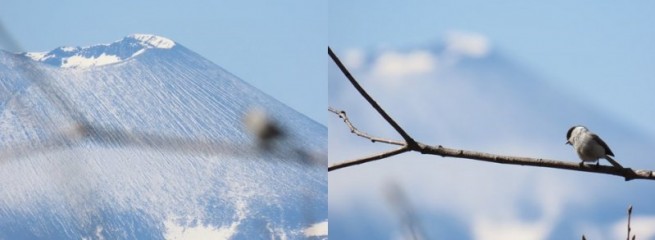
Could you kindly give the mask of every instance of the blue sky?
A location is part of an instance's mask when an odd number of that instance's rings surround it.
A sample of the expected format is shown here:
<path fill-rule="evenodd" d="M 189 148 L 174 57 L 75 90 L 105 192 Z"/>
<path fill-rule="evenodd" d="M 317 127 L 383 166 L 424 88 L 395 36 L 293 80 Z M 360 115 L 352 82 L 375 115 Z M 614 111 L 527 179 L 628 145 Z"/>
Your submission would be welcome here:
<path fill-rule="evenodd" d="M 468 31 L 483 34 L 491 41 L 495 48 L 500 49 L 528 68 L 542 75 L 553 84 L 570 93 L 574 94 L 600 108 L 651 133 L 655 133 L 655 108 L 648 106 L 654 102 L 655 77 L 655 33 L 653 29 L 655 2 L 650 1 L 610 2 L 584 1 L 549 1 L 545 2 L 523 1 L 475 1 L 471 0 L 455 1 L 362 1 L 331 0 L 329 6 L 329 43 L 335 51 L 344 51 L 350 48 L 389 46 L 403 46 L 415 44 L 424 44 L 443 37 L 448 31 Z"/>
<path fill-rule="evenodd" d="M 320 123 L 325 124 L 327 99 L 326 82 L 327 8 L 327 1 L 284 0 L 273 3 L 265 1 L 128 1 L 124 0 L 105 2 L 75 0 L 53 1 L 1 1 L 0 18 L 14 39 L 27 51 L 48 51 L 60 46 L 84 46 L 112 42 L 132 33 L 148 33 L 160 35 L 178 42 L 231 72 L 244 80 Z"/>

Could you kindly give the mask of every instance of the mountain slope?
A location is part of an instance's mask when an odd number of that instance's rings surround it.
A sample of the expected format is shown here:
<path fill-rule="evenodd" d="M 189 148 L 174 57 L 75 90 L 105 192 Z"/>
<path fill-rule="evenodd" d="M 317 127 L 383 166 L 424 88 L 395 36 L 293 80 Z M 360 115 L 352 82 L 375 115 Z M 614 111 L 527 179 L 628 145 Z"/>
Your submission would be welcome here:
<path fill-rule="evenodd" d="M 243 239 L 252 236 L 300 237 L 303 229 L 327 219 L 327 186 L 324 165 L 326 150 L 326 128 L 322 126 L 247 84 L 223 69 L 171 40 L 151 35 L 131 35 L 117 42 L 84 48 L 59 48 L 45 54 L 22 54 L 0 53 L 0 66 L 3 85 L 2 110 L 0 117 L 2 156 L 0 177 L 0 204 L 0 238 L 119 239 L 192 237 L 189 233 L 202 232 L 207 236 Z M 264 109 L 286 134 L 269 149 L 261 149 L 241 121 L 253 109 Z"/>

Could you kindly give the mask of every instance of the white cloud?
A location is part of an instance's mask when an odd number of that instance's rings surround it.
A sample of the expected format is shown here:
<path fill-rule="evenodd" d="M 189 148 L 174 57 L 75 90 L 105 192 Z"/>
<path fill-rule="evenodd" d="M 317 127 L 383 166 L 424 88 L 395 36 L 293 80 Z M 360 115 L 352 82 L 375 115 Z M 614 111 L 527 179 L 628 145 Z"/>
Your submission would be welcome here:
<path fill-rule="evenodd" d="M 382 77 L 399 78 L 414 75 L 430 73 L 436 69 L 438 61 L 437 62 L 437 57 L 427 50 L 417 50 L 405 53 L 393 51 L 382 52 L 378 57 L 373 64 L 371 72 L 374 77 Z"/>
<path fill-rule="evenodd" d="M 446 39 L 446 51 L 451 54 L 467 56 L 471 57 L 480 58 L 486 56 L 489 52 L 491 47 L 490 42 L 487 37 L 481 34 L 468 32 L 453 31 L 447 34 Z"/>
<path fill-rule="evenodd" d="M 327 236 L 328 234 L 328 220 L 314 224 L 311 226 L 303 230 L 303 233 L 305 237 L 312 237 Z"/>
<path fill-rule="evenodd" d="M 636 234 L 636 239 L 655 239 L 655 216 L 633 216 L 631 219 L 631 236 Z M 612 228 L 612 233 L 613 239 L 624 239 L 627 235 L 627 217 L 613 224 Z"/>

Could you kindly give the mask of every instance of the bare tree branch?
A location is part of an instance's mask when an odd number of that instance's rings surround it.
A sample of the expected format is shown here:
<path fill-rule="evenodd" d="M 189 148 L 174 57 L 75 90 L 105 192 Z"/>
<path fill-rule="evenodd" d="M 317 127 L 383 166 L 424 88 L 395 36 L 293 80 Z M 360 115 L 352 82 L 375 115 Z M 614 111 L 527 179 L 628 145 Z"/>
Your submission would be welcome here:
<path fill-rule="evenodd" d="M 379 138 L 370 136 L 370 135 L 359 130 L 351 123 L 345 111 L 339 110 L 337 110 L 329 106 L 328 110 L 333 113 L 334 113 L 339 116 L 350 129 L 352 133 L 358 136 L 371 140 L 371 142 L 376 143 L 374 142 L 379 142 L 396 145 L 400 146 L 404 146 L 406 144 L 405 143 L 398 141 Z"/>
<path fill-rule="evenodd" d="M 405 146 L 398 149 L 386 152 L 359 159 L 352 160 L 334 164 L 328 167 L 328 171 L 336 170 L 339 169 L 355 165 L 362 164 L 368 162 L 382 159 L 386 158 L 402 153 L 406 152 L 411 150 L 407 147 Z"/>
<path fill-rule="evenodd" d="M 651 170 L 634 170 L 630 168 L 625 168 L 621 169 L 611 166 L 585 165 L 578 163 L 567 161 L 562 161 L 539 158 L 524 157 L 503 155 L 499 155 L 481 152 L 449 148 L 441 146 L 429 146 L 418 143 L 421 148 L 411 150 L 418 151 L 424 154 L 438 155 L 444 157 L 464 158 L 468 159 L 499 163 L 503 164 L 520 165 L 542 167 L 586 172 L 606 174 L 620 176 L 624 177 L 626 181 L 637 179 L 642 179 L 655 180 L 655 176 Z"/>
<path fill-rule="evenodd" d="M 620 169 L 612 166 L 582 165 L 576 162 L 562 161 L 539 158 L 526 157 L 502 155 L 493 154 L 481 152 L 451 148 L 447 148 L 440 145 L 432 146 L 417 142 L 417 148 L 411 148 L 407 146 L 405 151 L 416 151 L 424 154 L 439 155 L 437 156 L 448 157 L 461 158 L 505 164 L 544 167 L 569 170 L 615 175 L 624 177 L 626 181 L 636 179 L 644 179 L 655 180 L 655 176 L 651 170 L 634 170 L 630 168 L 624 168 Z M 389 157 L 402 152 L 391 155 L 387 153 L 378 154 L 376 158 L 369 157 L 367 158 L 349 161 L 343 162 L 330 166 L 329 171 L 341 168 L 381 159 L 380 156 Z M 367 139 L 376 137 L 365 136 Z M 357 163 L 350 163 L 355 161 Z"/>
<path fill-rule="evenodd" d="M 351 83 L 357 90 L 366 100 L 403 138 L 408 146 L 412 147 L 416 147 L 417 142 L 398 125 L 377 103 L 359 84 L 342 63 L 339 59 L 333 52 L 329 46 L 328 49 L 328 53 L 332 59 L 337 65 L 342 72 L 348 79 Z"/>
<path fill-rule="evenodd" d="M 630 168 L 620 168 L 607 166 L 587 165 L 572 162 L 526 157 L 502 155 L 443 147 L 442 145 L 430 146 L 416 141 L 412 138 L 398 125 L 385 112 L 363 89 L 336 56 L 328 46 L 329 54 L 333 60 L 339 67 L 353 85 L 359 92 L 378 112 L 404 138 L 406 142 L 405 147 L 396 150 L 375 155 L 370 157 L 343 162 L 332 165 L 327 169 L 330 171 L 354 165 L 381 159 L 409 151 L 415 151 L 424 154 L 438 155 L 444 157 L 450 157 L 484 161 L 504 164 L 519 165 L 542 167 L 596 173 L 614 175 L 623 177 L 627 181 L 635 179 L 642 179 L 655 180 L 655 176 L 651 170 L 634 170 Z M 376 138 L 358 131 L 347 118 L 344 111 L 338 111 L 330 108 L 330 111 L 338 115 L 346 123 L 353 133 L 361 137 L 374 141 Z M 384 142 L 388 144 L 400 145 L 398 141 Z"/>

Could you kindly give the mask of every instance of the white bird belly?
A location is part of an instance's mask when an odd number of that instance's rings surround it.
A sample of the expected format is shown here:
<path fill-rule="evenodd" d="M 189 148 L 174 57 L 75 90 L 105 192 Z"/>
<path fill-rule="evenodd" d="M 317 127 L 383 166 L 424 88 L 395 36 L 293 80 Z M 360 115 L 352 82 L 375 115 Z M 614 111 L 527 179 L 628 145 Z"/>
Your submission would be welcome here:
<path fill-rule="evenodd" d="M 597 144 L 584 144 L 584 145 L 578 148 L 577 147 L 577 152 L 582 161 L 590 161 L 592 162 L 605 157 L 605 151 L 601 145 Z"/>

